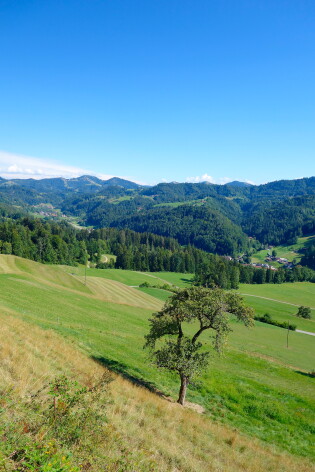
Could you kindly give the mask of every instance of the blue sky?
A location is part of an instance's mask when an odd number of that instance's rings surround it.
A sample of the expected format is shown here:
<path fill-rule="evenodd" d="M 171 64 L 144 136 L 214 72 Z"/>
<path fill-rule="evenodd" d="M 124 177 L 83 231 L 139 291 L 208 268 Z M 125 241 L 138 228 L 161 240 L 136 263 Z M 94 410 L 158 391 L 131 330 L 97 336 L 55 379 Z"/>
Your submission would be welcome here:
<path fill-rule="evenodd" d="M 89 172 L 106 177 L 115 175 L 150 184 L 163 180 L 192 181 L 207 180 L 220 183 L 230 180 L 246 180 L 260 182 L 315 175 L 315 2 L 311 0 L 89 0 L 0 0 L 0 175 L 7 177 L 38 177 L 50 175 L 71 176 Z"/>

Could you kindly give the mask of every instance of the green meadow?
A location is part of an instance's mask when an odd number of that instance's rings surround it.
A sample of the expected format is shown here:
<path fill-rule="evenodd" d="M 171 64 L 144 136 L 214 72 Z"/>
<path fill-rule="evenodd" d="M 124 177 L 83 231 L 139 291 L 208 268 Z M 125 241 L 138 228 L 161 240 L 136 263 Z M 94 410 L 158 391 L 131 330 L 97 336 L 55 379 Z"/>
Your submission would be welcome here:
<path fill-rule="evenodd" d="M 1 310 L 45 329 L 54 329 L 90 355 L 114 370 L 137 382 L 176 398 L 178 387 L 178 378 L 150 365 L 146 352 L 143 348 L 144 336 L 148 331 L 148 321 L 153 311 L 162 306 L 168 292 L 157 289 L 133 289 L 129 285 L 138 285 L 146 275 L 124 271 L 89 269 L 86 286 L 83 276 L 68 274 L 63 270 L 8 256 L 0 256 L 3 269 L 0 275 Z M 248 329 L 236 322 L 232 322 L 233 331 L 230 335 L 224 357 L 218 357 L 214 352 L 207 372 L 189 388 L 188 400 L 204 406 L 207 416 L 237 428 L 244 433 L 257 437 L 282 449 L 298 455 L 313 456 L 311 435 L 315 421 L 314 380 L 309 373 L 314 369 L 315 337 L 290 332 L 288 349 L 286 345 L 286 330 L 256 322 L 255 328 Z M 183 283 L 188 283 L 187 274 L 160 274 L 162 278 L 174 281 L 184 279 Z M 94 271 L 103 274 L 103 279 L 96 279 Z M 204 341 L 211 347 L 211 339 L 205 336 Z M 112 301 L 105 301 L 108 295 Z M 49 275 L 45 279 L 46 269 Z"/>
<path fill-rule="evenodd" d="M 180 287 L 190 286 L 194 275 L 192 274 L 165 272 L 140 272 L 128 270 L 116 269 L 103 269 L 87 268 L 86 271 L 87 276 L 92 277 L 99 277 L 116 281 L 131 286 L 137 286 L 146 282 L 155 285 L 171 284 Z M 84 276 L 85 272 L 85 267 L 81 265 L 77 267 L 67 266 L 59 266 L 67 273 L 80 276 Z"/>
<path fill-rule="evenodd" d="M 297 243 L 290 245 L 283 245 L 275 246 L 270 250 L 265 249 L 258 251 L 252 255 L 252 262 L 261 263 L 265 262 L 265 259 L 269 252 L 271 255 L 272 249 L 276 250 L 277 257 L 286 258 L 291 263 L 294 259 L 298 264 L 302 256 L 303 249 L 305 249 L 309 244 L 315 240 L 315 235 L 310 235 L 304 237 L 298 238 Z M 280 267 L 283 265 L 276 262 L 268 262 L 275 267 Z"/>
<path fill-rule="evenodd" d="M 266 284 L 258 285 L 240 284 L 239 291 L 249 305 L 253 307 L 258 315 L 270 314 L 272 318 L 278 321 L 288 321 L 299 329 L 304 331 L 315 332 L 315 284 L 304 282 L 294 282 L 296 283 L 276 284 Z M 302 305 L 312 307 L 311 313 L 312 319 L 308 320 L 296 316 L 298 309 Z"/>
<path fill-rule="evenodd" d="M 298 306 L 302 305 L 312 307 L 315 309 L 315 284 L 307 282 L 293 282 L 295 283 L 275 284 L 258 284 L 254 285 L 244 284 L 240 284 L 239 292 L 273 299 Z"/>

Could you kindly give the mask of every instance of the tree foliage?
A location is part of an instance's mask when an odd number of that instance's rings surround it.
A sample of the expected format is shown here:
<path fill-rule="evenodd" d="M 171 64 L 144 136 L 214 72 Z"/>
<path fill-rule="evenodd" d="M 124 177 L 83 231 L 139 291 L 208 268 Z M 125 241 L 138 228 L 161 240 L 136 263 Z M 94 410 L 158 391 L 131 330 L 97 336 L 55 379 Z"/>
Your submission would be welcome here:
<path fill-rule="evenodd" d="M 157 367 L 166 369 L 179 375 L 181 384 L 178 402 L 184 404 L 187 387 L 193 377 L 198 375 L 207 367 L 211 351 L 203 344 L 201 334 L 209 329 L 213 331 L 213 348 L 217 353 L 221 353 L 227 336 L 230 331 L 230 315 L 233 315 L 247 326 L 251 326 L 253 322 L 253 310 L 245 305 L 243 300 L 237 293 L 227 292 L 218 288 L 210 289 L 199 287 L 192 288 L 180 290 L 169 299 L 161 311 L 154 314 L 150 321 L 150 330 L 146 338 L 145 347 L 149 348 L 151 358 Z"/>
<path fill-rule="evenodd" d="M 300 306 L 297 313 L 296 312 L 296 316 L 306 319 L 311 319 L 311 311 L 310 307 Z"/>

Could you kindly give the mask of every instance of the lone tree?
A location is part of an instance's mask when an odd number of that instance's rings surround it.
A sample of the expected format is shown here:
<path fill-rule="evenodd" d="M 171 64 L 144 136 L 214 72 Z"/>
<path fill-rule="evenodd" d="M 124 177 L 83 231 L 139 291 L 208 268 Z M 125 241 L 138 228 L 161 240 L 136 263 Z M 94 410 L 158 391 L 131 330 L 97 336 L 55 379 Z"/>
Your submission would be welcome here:
<path fill-rule="evenodd" d="M 235 315 L 238 320 L 250 327 L 253 323 L 253 310 L 245 305 L 243 300 L 238 294 L 225 291 L 219 288 L 210 289 L 202 287 L 184 289 L 173 295 L 166 303 L 161 311 L 154 314 L 150 321 L 151 327 L 146 339 L 145 347 L 149 348 L 151 357 L 156 366 L 179 374 L 181 383 L 179 394 L 178 403 L 184 405 L 188 385 L 193 377 L 197 376 L 205 369 L 209 362 L 210 352 L 203 347 L 200 337 L 203 332 L 210 329 L 214 330 L 213 345 L 215 350 L 221 354 L 227 334 L 231 331 L 229 324 L 230 318 L 229 314 Z"/>
<path fill-rule="evenodd" d="M 311 319 L 311 309 L 310 307 L 300 306 L 297 313 L 296 312 L 296 316 L 301 317 L 305 319 Z"/>

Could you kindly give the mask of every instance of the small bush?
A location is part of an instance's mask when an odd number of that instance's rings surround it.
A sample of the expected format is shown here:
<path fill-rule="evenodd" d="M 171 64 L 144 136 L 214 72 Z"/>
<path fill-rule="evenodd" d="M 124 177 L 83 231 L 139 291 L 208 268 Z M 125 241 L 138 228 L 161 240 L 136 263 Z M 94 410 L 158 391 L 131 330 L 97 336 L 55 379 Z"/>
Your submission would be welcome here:
<path fill-rule="evenodd" d="M 141 287 L 146 288 L 151 287 L 151 286 L 148 282 L 144 282 L 140 284 L 139 287 L 140 287 L 143 288 Z"/>
<path fill-rule="evenodd" d="M 296 312 L 296 316 L 301 317 L 305 319 L 311 319 L 311 311 L 310 307 L 300 306 L 297 313 Z"/>
<path fill-rule="evenodd" d="M 177 293 L 178 289 L 176 286 L 170 284 L 164 283 L 166 284 L 153 284 L 146 281 L 139 285 L 139 287 L 144 288 L 155 288 L 165 290 L 170 292 Z"/>

